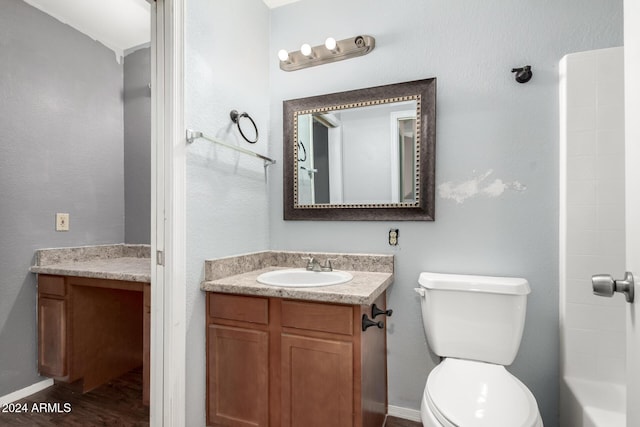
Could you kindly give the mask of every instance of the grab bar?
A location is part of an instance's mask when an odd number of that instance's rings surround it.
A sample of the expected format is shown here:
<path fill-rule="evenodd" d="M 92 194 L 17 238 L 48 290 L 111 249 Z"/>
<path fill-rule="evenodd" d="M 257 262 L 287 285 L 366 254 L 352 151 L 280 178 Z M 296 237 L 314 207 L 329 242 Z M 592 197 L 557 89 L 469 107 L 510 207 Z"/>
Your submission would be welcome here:
<path fill-rule="evenodd" d="M 256 157 L 264 161 L 264 167 L 266 167 L 276 163 L 276 161 L 270 158 L 257 153 L 247 149 L 229 144 L 216 138 L 210 137 L 203 134 L 202 132 L 188 129 L 186 131 L 186 139 L 188 143 L 192 143 L 196 139 L 202 138 L 214 143 L 224 146 L 231 149 L 251 156 Z"/>

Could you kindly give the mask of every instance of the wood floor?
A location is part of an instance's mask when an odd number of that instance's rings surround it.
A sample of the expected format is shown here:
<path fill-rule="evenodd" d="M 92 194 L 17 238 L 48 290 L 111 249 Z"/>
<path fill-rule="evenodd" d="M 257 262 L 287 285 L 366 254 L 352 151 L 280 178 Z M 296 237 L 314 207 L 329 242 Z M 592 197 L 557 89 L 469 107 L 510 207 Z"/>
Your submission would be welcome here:
<path fill-rule="evenodd" d="M 80 427 L 109 426 L 138 427 L 149 426 L 148 408 L 142 404 L 142 368 L 132 371 L 90 392 L 83 394 L 70 386 L 57 384 L 44 390 L 19 401 L 15 402 L 28 410 L 22 413 L 8 413 L 0 412 L 0 426 L 27 426 L 32 427 L 51 426 Z"/>
<path fill-rule="evenodd" d="M 57 384 L 47 389 L 16 402 L 15 405 L 26 406 L 28 412 L 18 413 L 0 413 L 0 426 L 27 426 L 32 427 L 55 426 L 76 427 L 118 426 L 127 427 L 142 427 L 149 426 L 148 407 L 142 406 L 142 368 L 132 371 L 119 378 L 88 393 L 84 394 L 69 386 Z M 385 427 L 422 427 L 421 423 L 415 422 L 393 417 L 387 417 Z"/>
<path fill-rule="evenodd" d="M 385 425 L 385 427 L 423 427 L 422 423 L 407 420 L 388 416 Z"/>

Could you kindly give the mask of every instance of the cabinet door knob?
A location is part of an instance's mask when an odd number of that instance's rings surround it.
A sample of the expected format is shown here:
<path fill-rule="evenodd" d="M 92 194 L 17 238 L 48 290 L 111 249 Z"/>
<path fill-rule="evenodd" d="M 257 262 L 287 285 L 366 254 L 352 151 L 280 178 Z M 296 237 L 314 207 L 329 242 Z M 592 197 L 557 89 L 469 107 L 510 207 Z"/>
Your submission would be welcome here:
<path fill-rule="evenodd" d="M 368 318 L 367 314 L 363 314 L 362 319 L 362 331 L 366 331 L 369 327 L 373 326 L 377 326 L 379 329 L 383 329 L 385 324 L 381 321 L 376 322 Z"/>
<path fill-rule="evenodd" d="M 381 314 L 386 316 L 391 317 L 393 313 L 393 309 L 383 310 L 381 309 L 376 306 L 376 304 L 373 304 L 372 309 L 372 318 L 374 318 Z"/>

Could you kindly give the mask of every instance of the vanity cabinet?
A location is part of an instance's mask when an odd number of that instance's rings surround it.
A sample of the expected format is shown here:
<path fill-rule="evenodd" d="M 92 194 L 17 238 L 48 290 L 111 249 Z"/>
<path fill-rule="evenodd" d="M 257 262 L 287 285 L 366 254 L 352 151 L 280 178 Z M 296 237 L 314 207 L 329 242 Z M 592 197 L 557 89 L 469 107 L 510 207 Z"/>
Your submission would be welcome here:
<path fill-rule="evenodd" d="M 208 426 L 359 427 L 382 427 L 386 411 L 386 330 L 372 327 L 363 332 L 361 328 L 363 315 L 371 316 L 371 306 L 350 305 L 208 292 L 207 297 L 207 422 Z M 385 307 L 384 293 L 375 303 L 380 308 Z"/>
<path fill-rule="evenodd" d="M 145 283 L 143 289 L 143 404 L 148 405 L 150 404 L 150 361 L 151 347 L 150 343 L 151 329 L 151 298 L 150 283 Z"/>
<path fill-rule="evenodd" d="M 207 338 L 207 424 L 214 426 L 268 426 L 269 386 L 269 348 L 268 299 L 219 294 L 211 294 L 207 300 L 208 313 Z"/>
<path fill-rule="evenodd" d="M 40 374 L 70 383 L 81 380 L 82 392 L 87 392 L 139 366 L 143 365 L 143 400 L 148 403 L 149 385 L 150 287 L 148 283 L 69 276 L 38 274 L 38 366 Z"/>
<path fill-rule="evenodd" d="M 38 335 L 39 339 L 38 362 L 39 370 L 42 375 L 57 377 L 63 377 L 67 375 L 67 362 L 66 358 L 67 350 L 67 320 L 65 294 L 66 290 L 63 277 L 43 276 L 39 279 L 38 302 Z"/>

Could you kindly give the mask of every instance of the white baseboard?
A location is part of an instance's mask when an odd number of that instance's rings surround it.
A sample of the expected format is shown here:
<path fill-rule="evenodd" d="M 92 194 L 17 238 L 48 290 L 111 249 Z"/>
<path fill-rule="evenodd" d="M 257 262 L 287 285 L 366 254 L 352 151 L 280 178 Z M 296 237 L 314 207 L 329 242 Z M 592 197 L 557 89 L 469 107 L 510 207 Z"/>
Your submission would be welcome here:
<path fill-rule="evenodd" d="M 387 413 L 391 416 L 408 420 L 417 422 L 421 422 L 421 414 L 419 410 L 417 410 L 401 407 L 396 406 L 388 405 Z"/>
<path fill-rule="evenodd" d="M 54 383 L 53 379 L 46 379 L 44 380 L 3 396 L 0 396 L 0 407 L 5 405 L 16 401 L 29 396 L 47 388 L 53 385 Z"/>

